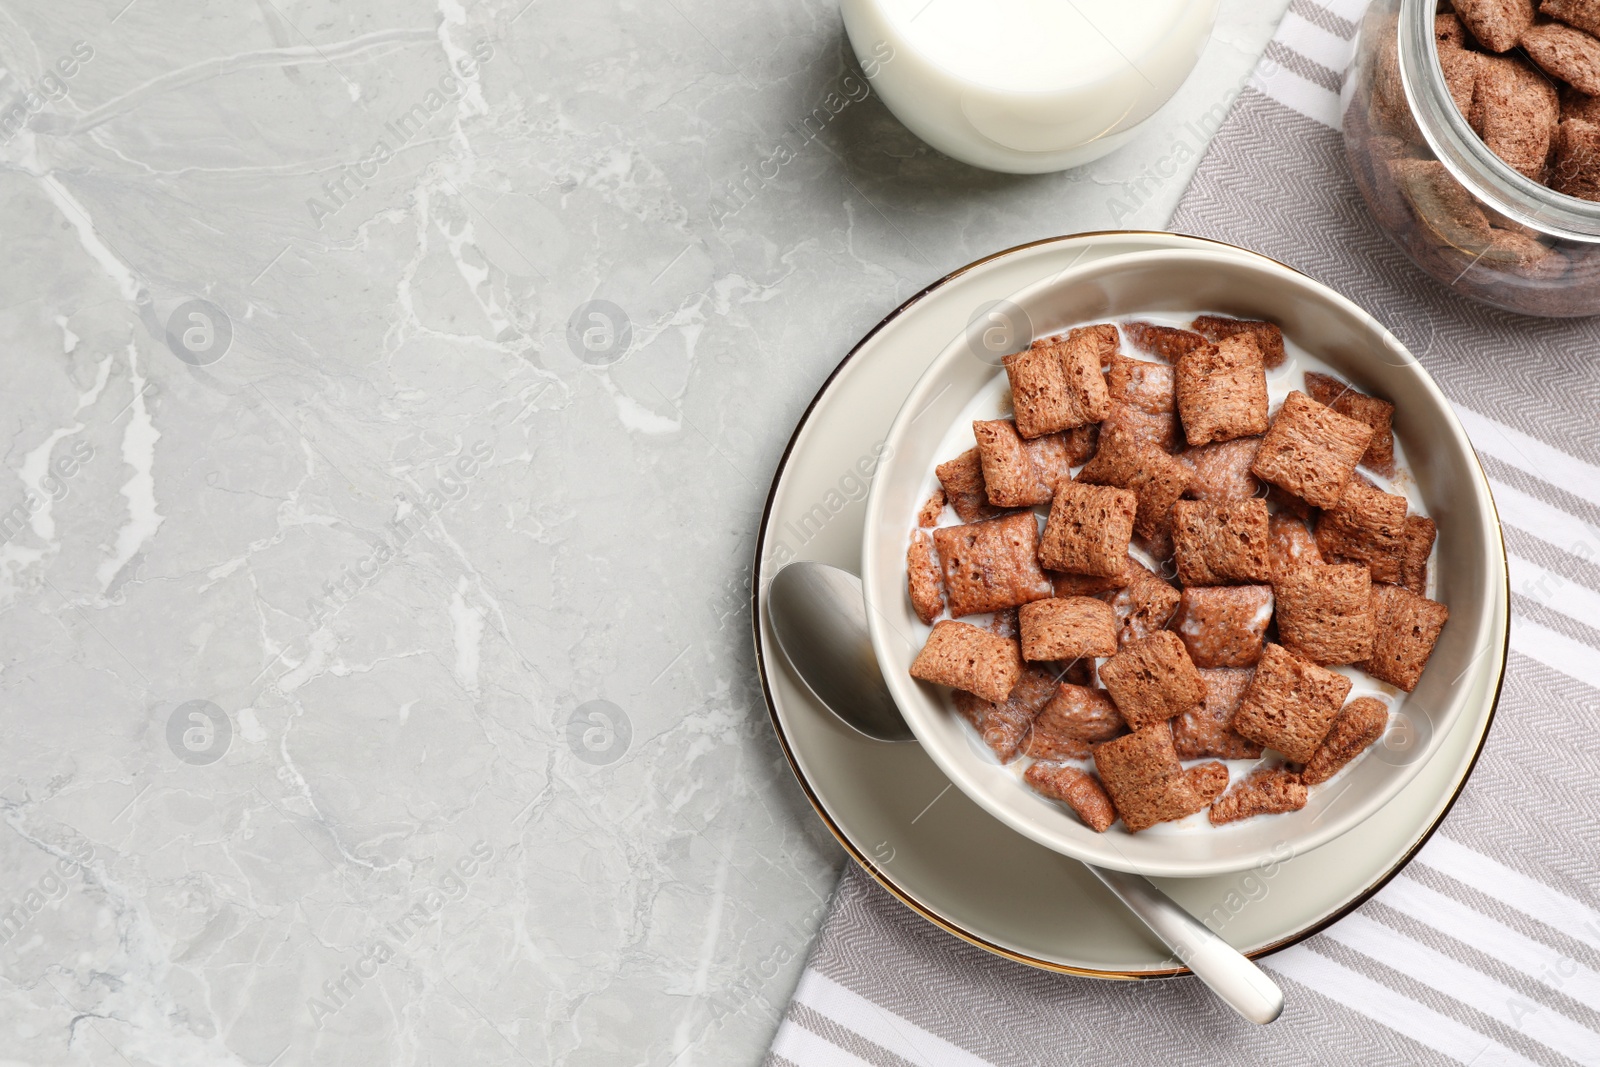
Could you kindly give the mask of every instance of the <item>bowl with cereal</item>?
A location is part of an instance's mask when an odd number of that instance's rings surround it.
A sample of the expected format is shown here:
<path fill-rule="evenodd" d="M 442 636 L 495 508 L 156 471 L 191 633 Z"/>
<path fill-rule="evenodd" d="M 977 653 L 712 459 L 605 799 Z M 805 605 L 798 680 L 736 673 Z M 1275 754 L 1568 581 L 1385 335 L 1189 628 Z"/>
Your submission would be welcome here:
<path fill-rule="evenodd" d="M 1001 301 L 935 357 L 896 418 L 868 500 L 862 579 L 875 652 L 895 701 L 924 748 L 954 784 L 1007 826 L 1059 852 L 1103 867 L 1169 877 L 1219 875 L 1313 848 L 1357 827 L 1413 778 L 1459 719 L 1493 714 L 1469 684 L 1507 638 L 1493 600 L 1506 581 L 1503 544 L 1487 480 L 1452 409 L 1426 372 L 1385 328 L 1341 295 L 1284 265 L 1218 248 L 1144 252 L 1067 271 Z"/>

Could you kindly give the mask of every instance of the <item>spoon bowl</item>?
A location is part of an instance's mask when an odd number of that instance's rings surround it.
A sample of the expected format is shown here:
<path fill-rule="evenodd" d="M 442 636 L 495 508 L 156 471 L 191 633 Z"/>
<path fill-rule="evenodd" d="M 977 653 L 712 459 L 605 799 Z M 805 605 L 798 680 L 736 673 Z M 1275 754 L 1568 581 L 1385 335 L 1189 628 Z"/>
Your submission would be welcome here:
<path fill-rule="evenodd" d="M 915 736 L 898 709 L 884 681 L 868 636 L 865 601 L 859 577 L 819 562 L 801 561 L 786 565 L 772 580 L 769 614 L 776 641 L 795 674 L 824 706 L 843 722 L 868 737 L 885 742 L 915 741 Z"/>

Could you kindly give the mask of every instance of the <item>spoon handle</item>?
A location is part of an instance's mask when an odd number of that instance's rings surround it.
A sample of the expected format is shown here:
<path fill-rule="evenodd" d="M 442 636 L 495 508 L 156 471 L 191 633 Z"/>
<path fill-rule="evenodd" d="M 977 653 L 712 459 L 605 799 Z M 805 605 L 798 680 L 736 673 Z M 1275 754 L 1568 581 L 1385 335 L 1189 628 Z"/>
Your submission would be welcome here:
<path fill-rule="evenodd" d="M 1144 877 L 1088 865 L 1090 870 L 1173 951 L 1175 955 L 1223 1001 L 1251 1022 L 1264 1025 L 1276 1020 L 1285 1005 L 1282 991 L 1260 968 L 1199 921 Z"/>

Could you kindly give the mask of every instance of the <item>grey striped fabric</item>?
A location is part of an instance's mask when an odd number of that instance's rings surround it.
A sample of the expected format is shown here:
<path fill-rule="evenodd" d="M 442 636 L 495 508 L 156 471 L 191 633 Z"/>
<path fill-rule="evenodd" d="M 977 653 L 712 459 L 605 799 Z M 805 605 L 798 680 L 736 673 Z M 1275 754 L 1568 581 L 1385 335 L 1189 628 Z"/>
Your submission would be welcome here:
<path fill-rule="evenodd" d="M 1512 653 L 1500 713 L 1473 780 L 1441 829 L 1413 863 L 1372 901 L 1324 933 L 1264 961 L 1289 992 L 1289 1009 L 1275 1025 L 1258 1029 L 1228 1015 L 1196 981 L 1105 983 L 1038 972 L 994 957 L 944 934 L 900 905 L 857 869 L 849 868 L 767 1060 L 772 1065 L 1306 1063 L 1600 1064 L 1600 545 L 1600 321 L 1537 322 L 1472 305 L 1417 272 L 1372 224 L 1347 176 L 1339 133 L 1337 90 L 1365 0 L 1295 0 L 1255 76 L 1212 146 L 1172 222 L 1172 229 L 1227 240 L 1281 259 L 1349 295 L 1397 332 L 1449 394 L 1485 462 L 1506 527 L 1513 586 Z"/>

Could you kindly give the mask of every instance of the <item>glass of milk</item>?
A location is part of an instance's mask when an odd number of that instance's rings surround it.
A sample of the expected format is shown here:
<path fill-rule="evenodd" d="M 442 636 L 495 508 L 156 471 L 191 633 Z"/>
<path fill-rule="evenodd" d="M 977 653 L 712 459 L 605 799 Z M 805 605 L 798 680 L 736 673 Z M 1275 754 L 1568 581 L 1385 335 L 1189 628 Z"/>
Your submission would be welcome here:
<path fill-rule="evenodd" d="M 1171 97 L 1192 70 L 1210 36 L 1220 0 L 840 0 L 844 22 L 856 56 L 887 106 L 908 128 L 945 155 L 997 172 L 1034 173 L 1062 170 L 1099 158 L 1125 143 L 1139 125 Z"/>

